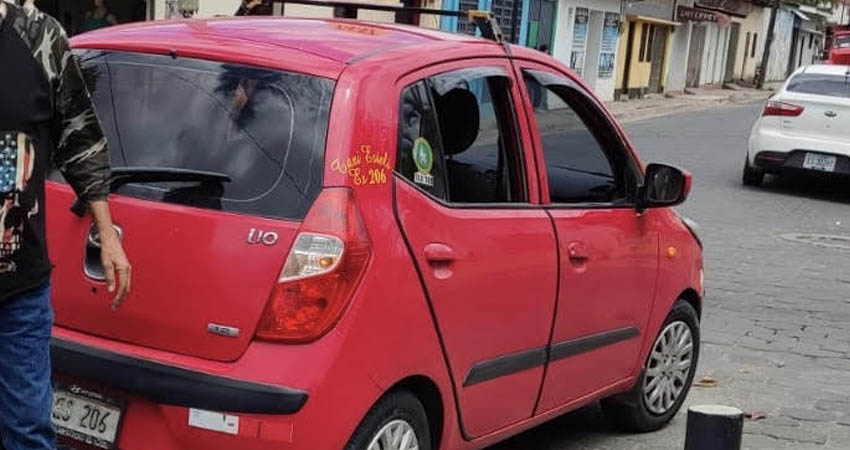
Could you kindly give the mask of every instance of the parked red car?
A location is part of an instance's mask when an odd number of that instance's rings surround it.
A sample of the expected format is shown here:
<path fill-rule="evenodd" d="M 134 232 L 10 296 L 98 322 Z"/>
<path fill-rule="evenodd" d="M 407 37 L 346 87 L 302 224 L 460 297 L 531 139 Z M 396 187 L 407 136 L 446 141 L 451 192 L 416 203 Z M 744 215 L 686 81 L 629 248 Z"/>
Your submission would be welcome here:
<path fill-rule="evenodd" d="M 479 449 L 600 398 L 606 412 L 627 429 L 652 431 L 665 425 L 679 409 L 689 389 L 699 354 L 699 321 L 703 295 L 702 248 L 692 228 L 671 207 L 685 200 L 691 186 L 691 175 L 670 166 L 641 163 L 621 128 L 576 74 L 543 53 L 470 36 L 448 34 L 407 26 L 332 20 L 240 18 L 134 24 L 78 36 L 73 42 L 109 140 L 114 169 L 112 209 L 126 249 L 134 262 L 133 293 L 120 311 L 111 312 L 91 222 L 57 174 L 49 185 L 49 241 L 55 264 L 53 361 L 56 383 L 54 422 L 63 439 L 96 447 L 135 450 L 219 449 L 380 450 Z"/>
<path fill-rule="evenodd" d="M 829 64 L 850 65 L 850 27 L 846 26 L 836 26 L 828 36 L 825 63 Z"/>

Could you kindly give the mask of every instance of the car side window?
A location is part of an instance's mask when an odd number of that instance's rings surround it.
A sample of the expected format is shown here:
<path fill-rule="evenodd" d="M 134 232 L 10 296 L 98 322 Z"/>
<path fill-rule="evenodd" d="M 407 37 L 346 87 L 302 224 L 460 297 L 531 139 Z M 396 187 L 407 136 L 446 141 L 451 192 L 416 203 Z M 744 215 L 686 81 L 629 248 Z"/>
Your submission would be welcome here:
<path fill-rule="evenodd" d="M 598 108 L 578 87 L 566 82 L 560 84 L 540 81 L 548 75 L 534 76 L 535 72 L 525 72 L 524 79 L 533 106 L 547 171 L 550 199 L 553 204 L 628 204 L 634 201 L 637 183 L 635 163 L 622 147 L 616 132 Z"/>
<path fill-rule="evenodd" d="M 525 202 L 525 186 L 519 149 L 514 106 L 510 96 L 510 84 L 505 71 L 499 68 L 477 68 L 460 70 L 438 75 L 407 87 L 403 92 L 400 117 L 398 170 L 402 176 L 438 198 L 459 204 L 479 204 Z"/>
<path fill-rule="evenodd" d="M 435 197 L 447 201 L 445 172 L 442 156 L 442 142 L 437 119 L 426 82 L 422 81 L 405 88 L 402 95 L 399 117 L 399 134 L 397 170 L 404 177 Z"/>

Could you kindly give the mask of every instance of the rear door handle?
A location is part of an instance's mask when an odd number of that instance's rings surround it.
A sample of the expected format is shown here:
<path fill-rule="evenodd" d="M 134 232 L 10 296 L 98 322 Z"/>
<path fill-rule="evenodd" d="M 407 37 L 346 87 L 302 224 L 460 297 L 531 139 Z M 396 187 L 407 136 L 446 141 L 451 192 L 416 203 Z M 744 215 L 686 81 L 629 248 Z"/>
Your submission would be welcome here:
<path fill-rule="evenodd" d="M 573 242 L 568 245 L 568 255 L 571 261 L 578 263 L 582 263 L 587 261 L 590 257 L 586 244 L 582 242 Z"/>
<path fill-rule="evenodd" d="M 446 244 L 438 243 L 430 243 L 425 246 L 424 251 L 425 258 L 429 263 L 434 264 L 449 263 L 455 261 L 455 254 L 452 248 Z"/>

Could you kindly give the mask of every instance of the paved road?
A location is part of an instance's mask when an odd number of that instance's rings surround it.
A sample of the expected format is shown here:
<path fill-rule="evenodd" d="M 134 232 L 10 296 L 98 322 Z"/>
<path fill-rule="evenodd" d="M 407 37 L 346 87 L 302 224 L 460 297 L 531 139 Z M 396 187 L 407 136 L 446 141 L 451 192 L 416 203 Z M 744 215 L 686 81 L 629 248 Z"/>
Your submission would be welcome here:
<path fill-rule="evenodd" d="M 746 411 L 767 414 L 765 419 L 745 423 L 744 448 L 764 450 L 850 450 L 850 183 L 806 178 L 769 180 L 764 188 L 753 189 L 740 186 L 740 172 L 750 127 L 761 106 L 750 104 L 631 123 L 626 127 L 645 161 L 669 162 L 691 169 L 695 176 L 694 194 L 679 210 L 700 223 L 705 244 L 707 297 L 703 322 L 703 352 L 696 377 L 711 376 L 719 382 L 715 388 L 693 387 L 687 404 L 719 403 L 737 406 Z M 685 416 L 682 411 L 667 429 L 652 434 L 630 435 L 612 431 L 595 404 L 530 431 L 488 450 L 652 450 L 683 449 Z M 810 233 L 846 236 L 845 249 L 823 247 L 787 239 Z"/>

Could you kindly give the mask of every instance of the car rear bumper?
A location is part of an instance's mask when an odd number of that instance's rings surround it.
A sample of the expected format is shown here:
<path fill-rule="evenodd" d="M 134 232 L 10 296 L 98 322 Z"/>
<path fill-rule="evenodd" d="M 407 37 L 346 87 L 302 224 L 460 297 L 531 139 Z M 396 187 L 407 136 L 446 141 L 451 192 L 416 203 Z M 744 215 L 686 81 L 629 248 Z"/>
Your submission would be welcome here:
<path fill-rule="evenodd" d="M 753 165 L 769 173 L 789 172 L 794 171 L 819 173 L 837 175 L 850 175 L 850 157 L 843 155 L 820 151 L 800 150 L 795 150 L 785 153 L 768 151 L 758 152 L 755 155 Z M 836 159 L 835 169 L 831 172 L 826 172 L 812 169 L 804 168 L 803 165 L 806 153 L 814 153 L 834 156 Z"/>
<path fill-rule="evenodd" d="M 766 124 L 764 120 L 760 120 L 753 129 L 749 141 L 749 150 L 748 155 L 750 164 L 768 172 L 777 172 L 785 170 L 807 170 L 802 167 L 806 152 L 811 152 L 836 156 L 837 160 L 834 174 L 850 174 L 850 142 L 845 141 L 802 136 L 788 135 L 772 124 Z"/>
<path fill-rule="evenodd" d="M 171 366 L 90 347 L 67 340 L 54 338 L 51 343 L 52 364 L 55 372 L 83 379 L 140 396 L 159 404 L 238 413 L 265 414 L 292 414 L 298 412 L 307 401 L 308 393 L 295 389 L 234 379 Z"/>

